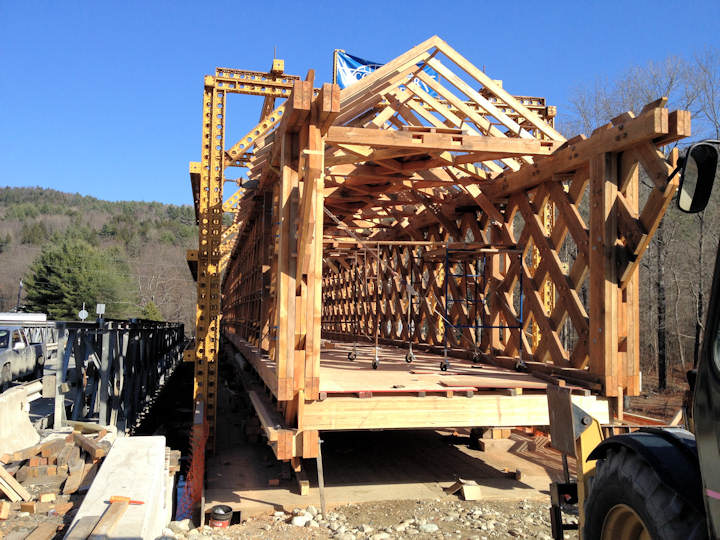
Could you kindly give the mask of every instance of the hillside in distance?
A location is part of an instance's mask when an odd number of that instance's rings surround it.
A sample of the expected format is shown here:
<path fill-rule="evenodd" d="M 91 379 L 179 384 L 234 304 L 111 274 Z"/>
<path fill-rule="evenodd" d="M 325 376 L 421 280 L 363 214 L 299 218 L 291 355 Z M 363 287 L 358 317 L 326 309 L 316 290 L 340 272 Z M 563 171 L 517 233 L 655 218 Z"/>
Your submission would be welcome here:
<path fill-rule="evenodd" d="M 197 237 L 194 210 L 190 205 L 179 206 L 153 202 L 124 201 L 114 202 L 42 188 L 0 187 L 0 312 L 15 308 L 20 279 L 26 276 L 31 264 L 48 243 L 56 243 L 66 238 L 81 239 L 100 249 L 115 248 L 113 252 L 120 253 L 129 270 L 123 272 L 124 283 L 132 300 L 126 308 L 127 316 L 139 316 L 143 307 L 151 301 L 156 304 L 165 320 L 185 322 L 187 333 L 193 332 L 196 295 L 195 286 L 185 260 L 185 250 L 197 247 Z M 92 318 L 94 306 L 87 306 Z"/>

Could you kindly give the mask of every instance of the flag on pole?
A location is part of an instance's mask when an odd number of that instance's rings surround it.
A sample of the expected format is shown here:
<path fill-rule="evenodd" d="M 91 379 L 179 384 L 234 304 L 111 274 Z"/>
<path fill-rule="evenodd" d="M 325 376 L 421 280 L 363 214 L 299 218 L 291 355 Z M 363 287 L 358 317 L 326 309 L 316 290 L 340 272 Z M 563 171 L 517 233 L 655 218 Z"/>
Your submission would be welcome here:
<path fill-rule="evenodd" d="M 383 64 L 364 59 L 337 49 L 335 66 L 337 83 L 341 88 L 345 88 L 367 76 L 382 66 Z M 424 82 L 416 77 L 412 81 L 426 92 L 433 97 L 438 97 L 438 94 Z M 438 74 L 434 70 L 427 66 L 422 70 L 434 80 L 438 80 Z M 418 63 L 418 68 L 422 65 Z"/>
<path fill-rule="evenodd" d="M 370 61 L 347 53 L 343 51 L 337 51 L 336 70 L 337 82 L 341 88 L 345 88 L 368 75 L 383 65 L 379 63 Z"/>

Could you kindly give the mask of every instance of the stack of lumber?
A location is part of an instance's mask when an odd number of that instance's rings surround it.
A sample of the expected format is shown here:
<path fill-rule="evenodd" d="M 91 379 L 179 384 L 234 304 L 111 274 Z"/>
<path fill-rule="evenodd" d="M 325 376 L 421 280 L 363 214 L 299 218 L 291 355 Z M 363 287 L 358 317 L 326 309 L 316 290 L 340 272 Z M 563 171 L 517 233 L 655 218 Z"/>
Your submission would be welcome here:
<path fill-rule="evenodd" d="M 81 430 L 52 433 L 39 443 L 21 450 L 0 455 L 0 538 L 13 532 L 28 532 L 28 537 L 36 540 L 53 538 L 63 526 L 64 517 L 77 504 L 77 495 L 87 491 L 110 448 L 112 435 L 102 426 L 79 424 L 74 427 Z"/>

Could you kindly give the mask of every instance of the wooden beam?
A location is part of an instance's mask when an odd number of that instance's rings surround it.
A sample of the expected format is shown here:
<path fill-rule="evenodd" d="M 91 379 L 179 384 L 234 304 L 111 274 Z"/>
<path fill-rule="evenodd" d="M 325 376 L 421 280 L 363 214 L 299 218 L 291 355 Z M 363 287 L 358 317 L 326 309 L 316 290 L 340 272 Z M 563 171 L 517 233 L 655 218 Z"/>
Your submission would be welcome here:
<path fill-rule="evenodd" d="M 607 152 L 590 159 L 590 280 L 589 284 L 590 304 L 590 325 L 589 346 L 590 372 L 602 378 L 605 395 L 612 396 L 617 395 L 619 370 L 618 361 L 618 281 L 615 257 L 615 246 L 617 235 L 616 200 L 618 180 L 617 154 Z"/>
<path fill-rule="evenodd" d="M 490 160 L 505 156 L 541 155 L 548 156 L 560 145 L 556 142 L 531 139 L 524 139 L 501 137 L 488 137 L 473 135 L 397 130 L 381 130 L 375 129 L 339 126 L 331 126 L 325 139 L 328 144 L 355 144 L 384 147 L 415 149 L 430 152 L 446 151 L 465 152 L 480 152 L 487 153 Z"/>

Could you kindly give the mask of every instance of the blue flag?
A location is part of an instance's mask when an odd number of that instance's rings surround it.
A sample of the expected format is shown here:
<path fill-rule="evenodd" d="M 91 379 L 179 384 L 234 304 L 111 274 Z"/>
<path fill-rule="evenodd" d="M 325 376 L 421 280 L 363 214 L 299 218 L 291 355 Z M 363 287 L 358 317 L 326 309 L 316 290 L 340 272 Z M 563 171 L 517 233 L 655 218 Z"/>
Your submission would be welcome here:
<path fill-rule="evenodd" d="M 347 53 L 339 50 L 337 54 L 336 73 L 337 83 L 341 88 L 345 88 L 370 74 L 382 66 L 383 64 L 367 60 Z M 438 94 L 417 77 L 412 81 L 433 97 L 438 97 Z M 423 71 L 436 81 L 438 78 L 438 74 L 431 67 L 426 66 Z"/>
<path fill-rule="evenodd" d="M 336 67 L 337 75 L 337 82 L 341 88 L 345 88 L 368 75 L 383 65 L 379 63 L 360 58 L 338 50 L 337 55 L 337 63 Z"/>

